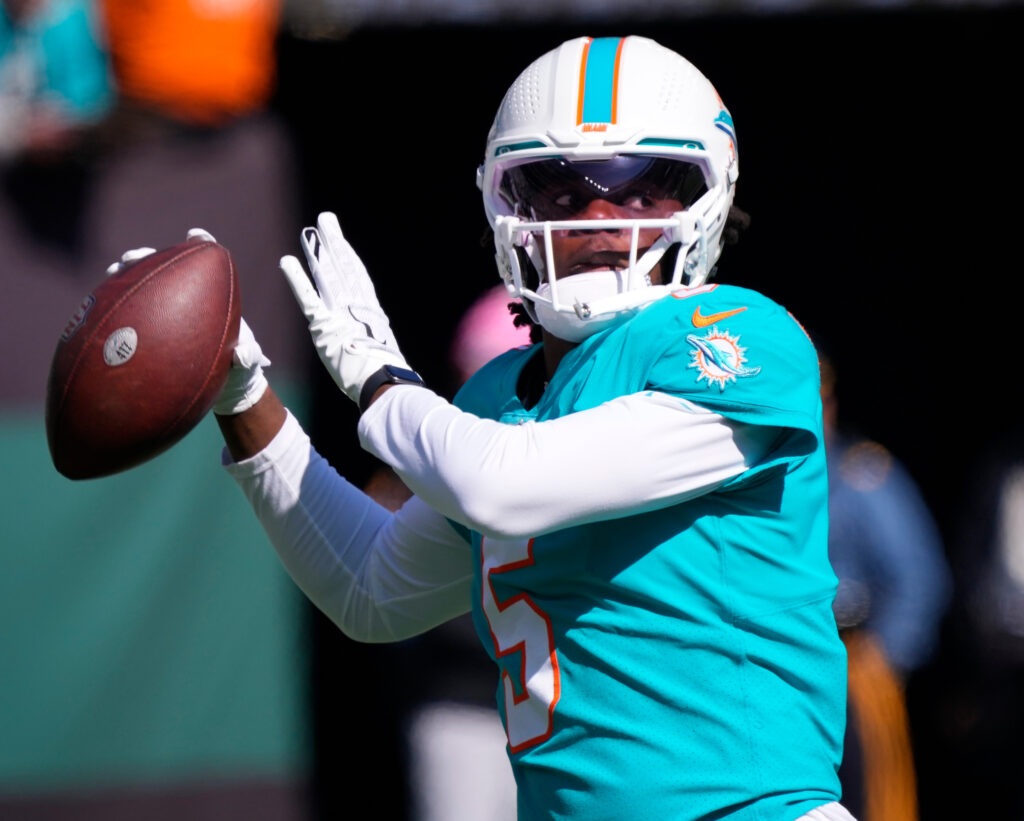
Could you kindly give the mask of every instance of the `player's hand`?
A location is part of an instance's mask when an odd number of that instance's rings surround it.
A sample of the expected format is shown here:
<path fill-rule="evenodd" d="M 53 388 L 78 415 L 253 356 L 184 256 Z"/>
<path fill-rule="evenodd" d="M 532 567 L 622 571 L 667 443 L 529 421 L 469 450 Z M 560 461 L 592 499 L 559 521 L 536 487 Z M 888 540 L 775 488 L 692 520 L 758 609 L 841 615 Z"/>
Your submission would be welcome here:
<path fill-rule="evenodd" d="M 119 260 L 109 265 L 106 271 L 106 276 L 113 276 L 132 264 L 156 252 L 156 249 L 149 247 L 141 247 L 124 252 Z"/>
<path fill-rule="evenodd" d="M 310 332 L 319 355 L 334 380 L 350 399 L 359 404 L 363 386 L 367 379 L 385 365 L 409 368 L 395 341 L 388 318 L 381 308 L 372 283 L 363 263 L 343 235 L 335 213 L 325 212 L 319 215 L 317 226 L 302 229 L 301 242 L 312 277 L 312 282 L 297 258 L 289 255 L 281 259 L 280 266 L 309 324 Z"/>
<path fill-rule="evenodd" d="M 239 339 L 233 353 L 232 366 L 229 370 L 227 380 L 215 402 L 212 409 L 215 414 L 225 416 L 238 414 L 252 407 L 263 395 L 268 387 L 268 382 L 262 369 L 271 365 L 270 359 L 266 357 L 246 321 L 243 317 L 240 321 Z"/>
<path fill-rule="evenodd" d="M 124 252 L 119 260 L 109 265 L 106 271 L 106 276 L 113 276 L 132 264 L 156 252 L 155 248 L 145 246 Z M 207 231 L 201 228 L 194 228 L 187 231 L 186 240 L 194 240 L 216 242 L 215 238 Z"/>
<path fill-rule="evenodd" d="M 263 395 L 269 386 L 262 368 L 270 366 L 271 362 L 265 355 L 245 319 L 240 318 L 239 339 L 233 352 L 232 363 L 227 380 L 212 408 L 214 413 L 221 416 L 228 416 L 238 414 L 252 407 Z M 212 234 L 201 228 L 193 228 L 187 232 L 186 240 L 194 240 L 216 242 Z"/>
<path fill-rule="evenodd" d="M 269 385 L 262 369 L 272 364 L 264 354 L 243 317 L 240 321 L 239 340 L 233 353 L 232 365 L 225 385 L 212 407 L 214 414 L 225 416 L 237 414 L 252 407 L 263 395 Z M 110 265 L 105 271 L 108 276 L 116 274 L 132 264 L 154 253 L 156 249 L 149 247 L 140 247 L 125 252 L 118 261 Z M 211 233 L 201 228 L 194 228 L 187 231 L 186 240 L 217 242 Z"/>

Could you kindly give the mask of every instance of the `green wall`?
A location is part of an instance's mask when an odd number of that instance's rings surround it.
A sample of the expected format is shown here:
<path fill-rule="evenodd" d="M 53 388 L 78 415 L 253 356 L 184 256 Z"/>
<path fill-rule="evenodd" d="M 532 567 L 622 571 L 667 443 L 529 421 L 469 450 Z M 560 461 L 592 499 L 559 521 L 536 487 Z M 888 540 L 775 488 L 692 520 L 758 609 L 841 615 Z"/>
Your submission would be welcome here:
<path fill-rule="evenodd" d="M 53 470 L 40 414 L 0 412 L 0 743 L 0 794 L 231 778 L 293 778 L 305 771 L 307 743 L 304 710 L 306 674 L 300 595 L 285 574 L 237 486 L 219 467 L 220 443 L 215 421 L 210 417 L 171 450 L 151 462 L 120 475 L 82 482 L 69 481 Z"/>

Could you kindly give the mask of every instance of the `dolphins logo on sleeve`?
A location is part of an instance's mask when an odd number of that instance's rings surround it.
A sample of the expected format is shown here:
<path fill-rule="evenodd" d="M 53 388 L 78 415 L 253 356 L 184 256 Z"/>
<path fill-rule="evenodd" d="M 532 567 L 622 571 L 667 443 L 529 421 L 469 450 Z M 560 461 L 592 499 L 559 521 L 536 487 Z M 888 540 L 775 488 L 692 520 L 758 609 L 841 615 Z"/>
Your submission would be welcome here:
<path fill-rule="evenodd" d="M 726 331 L 721 331 L 714 325 L 704 337 L 692 333 L 686 337 L 687 342 L 693 346 L 690 368 L 697 369 L 697 382 L 706 380 L 708 386 L 717 385 L 721 392 L 725 390 L 727 384 L 739 378 L 751 377 L 760 373 L 761 367 L 747 367 L 746 349 L 739 344 L 739 335 L 731 335 Z"/>

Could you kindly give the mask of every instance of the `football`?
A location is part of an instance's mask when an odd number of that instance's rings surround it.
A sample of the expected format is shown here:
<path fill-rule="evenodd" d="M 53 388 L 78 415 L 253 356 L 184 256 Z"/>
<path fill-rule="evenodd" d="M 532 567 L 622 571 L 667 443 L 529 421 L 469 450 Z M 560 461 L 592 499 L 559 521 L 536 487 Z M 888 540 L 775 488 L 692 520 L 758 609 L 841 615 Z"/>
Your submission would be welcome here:
<path fill-rule="evenodd" d="M 58 340 L 49 375 L 46 404 L 46 432 L 55 469 L 70 479 L 96 478 L 127 470 L 157 456 L 184 437 L 208 413 L 226 381 L 240 326 L 240 286 L 231 257 L 226 248 L 212 241 L 194 239 L 153 253 L 105 278 L 79 305 Z"/>

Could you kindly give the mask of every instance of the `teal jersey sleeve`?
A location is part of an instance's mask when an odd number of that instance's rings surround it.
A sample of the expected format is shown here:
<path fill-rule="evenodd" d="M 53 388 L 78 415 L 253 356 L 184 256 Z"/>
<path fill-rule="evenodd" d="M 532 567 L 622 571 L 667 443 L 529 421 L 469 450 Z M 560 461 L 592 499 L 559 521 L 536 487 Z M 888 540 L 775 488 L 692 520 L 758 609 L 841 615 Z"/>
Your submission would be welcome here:
<path fill-rule="evenodd" d="M 819 372 L 816 352 L 805 332 L 785 309 L 757 292 L 732 286 L 712 285 L 682 290 L 651 305 L 628 322 L 587 339 L 565 357 L 551 384 L 550 396 L 541 401 L 538 418 L 552 418 L 597 405 L 623 395 L 650 390 L 671 394 L 740 422 L 798 429 L 820 438 Z"/>
<path fill-rule="evenodd" d="M 476 415 L 512 424 L 533 419 L 541 422 L 593 407 L 618 397 L 648 391 L 667 393 L 741 423 L 796 430 L 801 435 L 780 437 L 779 446 L 732 483 L 749 481 L 762 472 L 807 456 L 822 446 L 819 366 L 815 348 L 801 326 L 784 307 L 753 290 L 724 285 L 708 285 L 693 289 L 684 289 L 645 308 L 629 321 L 585 340 L 565 356 L 538 405 L 527 412 L 516 397 L 516 383 L 528 359 L 539 351 L 538 345 L 511 350 L 488 363 L 470 380 L 456 398 L 456 405 Z"/>
<path fill-rule="evenodd" d="M 680 293 L 665 301 L 648 317 L 637 317 L 648 323 L 640 335 L 647 337 L 661 337 L 664 343 L 647 375 L 647 388 L 678 396 L 740 423 L 778 427 L 797 431 L 799 435 L 781 436 L 775 449 L 726 486 L 752 482 L 763 472 L 805 457 L 822 448 L 820 374 L 817 354 L 807 334 L 791 314 L 775 302 L 754 291 L 730 286 L 710 286 Z"/>
<path fill-rule="evenodd" d="M 665 344 L 655 356 L 647 378 L 649 388 L 674 394 L 740 422 L 797 428 L 817 435 L 819 411 L 819 370 L 816 352 L 805 332 L 785 309 L 754 291 L 728 286 L 713 286 L 708 291 L 685 292 L 661 302 L 649 316 L 639 315 L 644 334 L 660 338 Z"/>

